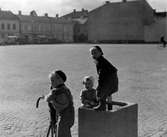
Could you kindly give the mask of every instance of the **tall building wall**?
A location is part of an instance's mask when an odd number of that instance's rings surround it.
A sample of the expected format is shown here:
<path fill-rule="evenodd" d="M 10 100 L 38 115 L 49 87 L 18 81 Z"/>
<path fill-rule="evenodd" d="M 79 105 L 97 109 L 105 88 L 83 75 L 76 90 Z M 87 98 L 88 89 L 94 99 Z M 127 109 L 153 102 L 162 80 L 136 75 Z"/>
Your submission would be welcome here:
<path fill-rule="evenodd" d="M 140 20 L 132 18 L 123 18 L 125 19 L 111 20 L 104 20 L 104 21 L 94 25 L 91 26 L 90 25 L 88 30 L 89 40 L 101 40 L 99 41 L 107 40 L 111 40 L 109 41 L 116 40 L 140 40 L 142 41 L 144 39 L 143 34 L 143 26 Z"/>
<path fill-rule="evenodd" d="M 166 15 L 165 22 L 165 39 L 167 42 L 167 17 Z"/>
<path fill-rule="evenodd" d="M 53 26 L 53 32 L 52 32 L 55 38 L 59 40 L 63 40 L 63 24 L 57 23 L 55 22 Z"/>
<path fill-rule="evenodd" d="M 56 38 L 58 40 L 66 42 L 73 42 L 73 23 L 71 22 L 67 22 L 55 21 L 53 25 L 52 24 L 53 31 L 52 29 L 52 33 L 55 39 Z"/>
<path fill-rule="evenodd" d="M 155 22 L 153 24 L 145 26 L 144 37 L 146 42 L 159 42 L 162 35 L 163 36 L 164 36 L 167 41 L 166 31 L 167 33 L 167 17 L 163 17 L 165 18 L 155 18 Z"/>
<path fill-rule="evenodd" d="M 47 35 L 45 36 L 50 35 L 51 35 L 51 24 L 48 20 L 48 22 L 42 22 L 38 21 L 32 25 L 34 25 L 34 31 L 33 29 L 34 33 L 41 35 Z"/>
<path fill-rule="evenodd" d="M 88 37 L 89 41 L 113 41 L 117 40 L 128 41 L 144 41 L 144 25 L 147 24 L 151 23 L 153 19 L 152 17 L 152 13 L 150 9 L 150 8 L 143 4 L 143 1 L 131 1 L 129 2 L 109 3 L 107 3 L 101 7 L 98 8 L 89 13 L 88 24 Z M 150 18 L 148 18 L 144 17 L 146 16 Z"/>
<path fill-rule="evenodd" d="M 73 42 L 73 24 L 69 23 L 71 24 L 66 24 L 64 27 L 64 41 L 67 42 Z"/>
<path fill-rule="evenodd" d="M 33 24 L 32 23 L 28 21 L 29 22 L 24 21 L 20 21 L 20 33 L 23 34 L 32 34 L 33 32 Z"/>
<path fill-rule="evenodd" d="M 149 25 L 153 23 L 154 21 L 154 10 L 153 9 L 146 0 L 141 0 L 142 5 L 143 3 L 142 9 L 143 19 L 144 25 Z"/>

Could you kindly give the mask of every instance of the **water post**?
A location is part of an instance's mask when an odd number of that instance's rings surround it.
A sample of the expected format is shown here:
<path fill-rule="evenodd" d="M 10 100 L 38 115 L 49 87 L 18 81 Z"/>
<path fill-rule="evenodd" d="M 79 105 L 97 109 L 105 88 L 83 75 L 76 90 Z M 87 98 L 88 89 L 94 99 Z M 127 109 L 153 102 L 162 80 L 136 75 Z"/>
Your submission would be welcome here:
<path fill-rule="evenodd" d="M 106 111 L 98 112 L 94 110 L 81 107 L 78 110 L 78 122 L 79 128 L 78 126 L 79 137 L 137 137 L 138 135 L 138 105 L 134 103 L 115 102 L 112 104 L 117 105 L 120 107 L 119 108 L 108 111 Z M 126 104 L 127 105 L 120 106 L 122 104 Z"/>

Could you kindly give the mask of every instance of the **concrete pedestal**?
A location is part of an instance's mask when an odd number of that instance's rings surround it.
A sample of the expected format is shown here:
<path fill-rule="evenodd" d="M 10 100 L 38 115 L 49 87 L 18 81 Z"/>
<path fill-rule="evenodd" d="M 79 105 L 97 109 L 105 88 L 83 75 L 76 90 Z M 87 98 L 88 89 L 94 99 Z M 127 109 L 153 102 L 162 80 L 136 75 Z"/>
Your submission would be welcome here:
<path fill-rule="evenodd" d="M 88 109 L 81 107 L 79 109 L 78 115 L 79 133 L 79 137 L 137 137 L 138 135 L 138 105 L 136 104 L 130 103 L 126 103 L 128 104 L 116 110 L 102 112 L 98 112 L 94 110 Z"/>

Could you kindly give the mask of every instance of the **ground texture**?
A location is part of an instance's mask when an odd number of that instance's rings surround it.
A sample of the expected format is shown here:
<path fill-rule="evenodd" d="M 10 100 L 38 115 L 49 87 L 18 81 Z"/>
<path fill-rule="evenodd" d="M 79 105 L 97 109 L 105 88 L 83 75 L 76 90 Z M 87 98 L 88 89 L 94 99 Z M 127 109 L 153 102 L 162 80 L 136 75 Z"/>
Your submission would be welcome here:
<path fill-rule="evenodd" d="M 86 75 L 92 75 L 97 78 L 95 67 L 89 55 L 89 48 L 93 45 L 85 44 L 76 45 L 68 44 L 62 44 L 58 45 L 33 45 L 0 47 L 0 104 L 0 137 L 45 137 L 49 122 L 49 114 L 46 102 L 40 102 L 39 110 L 35 108 L 36 99 L 41 95 L 49 93 L 49 88 L 48 73 L 54 69 L 62 69 L 66 72 L 68 77 L 67 82 L 67 86 L 69 86 L 74 97 L 74 102 L 76 110 L 75 123 L 72 129 L 72 137 L 78 137 L 77 108 L 81 105 L 79 96 L 82 88 L 82 78 Z M 101 45 L 104 51 L 105 57 L 109 59 L 118 69 L 119 79 L 120 84 L 119 87 L 119 92 L 114 95 L 113 99 L 118 100 L 138 103 L 139 107 L 138 128 L 138 133 L 139 137 L 167 137 L 167 111 L 166 107 L 167 97 L 167 49 L 160 48 L 158 45 L 143 45 L 139 44 L 125 45 L 117 45 L 107 44 L 105 45 Z M 97 81 L 95 85 L 96 87 Z"/>

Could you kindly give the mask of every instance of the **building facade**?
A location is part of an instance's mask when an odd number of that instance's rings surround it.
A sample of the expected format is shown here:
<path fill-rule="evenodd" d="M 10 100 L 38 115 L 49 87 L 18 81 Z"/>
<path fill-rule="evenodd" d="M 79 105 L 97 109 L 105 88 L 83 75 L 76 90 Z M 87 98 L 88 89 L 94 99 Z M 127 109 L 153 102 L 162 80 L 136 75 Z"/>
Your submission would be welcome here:
<path fill-rule="evenodd" d="M 156 12 L 149 4 L 146 0 L 132 0 L 128 1 L 124 0 L 120 2 L 113 2 L 107 1 L 101 6 L 96 8 L 89 12 L 87 10 L 83 9 L 80 11 L 73 10 L 72 12 L 61 17 L 58 17 L 58 13 L 55 17 L 49 17 L 47 13 L 42 16 L 38 16 L 35 10 L 31 11 L 29 15 L 22 15 L 20 10 L 17 16 L 10 11 L 4 11 L 0 10 L 0 44 L 4 41 L 9 38 L 15 38 L 19 37 L 23 43 L 40 43 L 73 42 L 120 42 L 160 42 L 160 38 L 163 36 L 167 42 L 167 12 Z"/>
<path fill-rule="evenodd" d="M 11 11 L 4 11 L 0 10 L 0 44 L 4 44 L 4 43 L 8 44 L 12 44 L 13 43 L 9 43 L 10 39 L 14 40 L 13 42 L 17 40 L 18 40 L 18 42 L 22 44 L 37 43 L 48 43 L 67 42 L 73 42 L 74 30 L 74 23 L 72 20 L 68 19 L 61 19 L 57 17 L 59 16 L 53 17 L 49 17 L 47 13 L 46 13 L 42 16 L 38 16 L 36 12 L 35 11 L 31 11 L 29 15 L 23 15 L 21 11 L 19 11 L 18 15 L 13 14 Z"/>
<path fill-rule="evenodd" d="M 125 0 L 121 2 L 112 2 L 112 3 L 108 1 L 103 5 L 89 12 L 88 21 L 88 40 L 91 42 L 97 41 L 102 42 L 144 42 L 144 27 L 145 25 L 149 25 L 154 22 L 153 16 L 153 12 L 151 8 L 148 3 L 144 0 L 127 1 Z"/>
<path fill-rule="evenodd" d="M 167 13 L 165 12 L 158 12 L 154 11 L 154 22 L 152 24 L 145 26 L 145 34 L 144 32 L 145 36 L 144 35 L 145 39 L 145 42 L 156 42 L 160 41 L 160 39 L 163 35 L 165 39 L 167 42 Z"/>
<path fill-rule="evenodd" d="M 52 18 L 52 33 L 54 38 L 60 41 L 68 42 L 72 42 L 74 41 L 73 38 L 74 33 L 73 29 L 74 23 L 73 24 L 72 20 L 68 19 L 69 20 L 65 19 L 54 18 L 53 20 Z"/>
<path fill-rule="evenodd" d="M 73 27 L 74 35 L 73 33 L 74 42 L 87 42 L 88 40 L 88 29 L 87 25 L 88 15 L 88 10 L 85 10 L 83 7 L 81 11 L 77 11 L 76 9 L 72 10 L 74 11 L 72 12 L 61 17 L 61 18 L 65 19 L 69 20 L 68 19 L 73 21 L 74 25 Z"/>
<path fill-rule="evenodd" d="M 43 16 L 38 16 L 36 12 L 31 10 L 30 15 L 23 15 L 22 16 L 21 11 L 19 11 L 18 17 L 20 21 L 20 37 L 24 38 L 28 43 L 33 43 L 35 42 L 40 43 L 40 41 L 39 40 L 43 38 L 44 40 L 44 38 L 48 38 L 52 36 L 51 31 L 51 18 L 46 14 Z"/>
<path fill-rule="evenodd" d="M 58 17 L 49 17 L 47 13 L 46 12 L 44 16 L 38 16 L 36 12 L 31 10 L 30 15 L 22 15 L 20 11 L 18 16 L 20 20 L 20 36 L 25 38 L 30 44 L 30 42 L 35 43 L 33 42 L 42 43 L 48 43 L 49 41 L 58 42 L 73 42 L 73 22 L 69 20 L 63 19 L 58 19 Z"/>
<path fill-rule="evenodd" d="M 11 12 L 9 11 L 4 11 L 0 10 L 0 43 L 2 43 L 8 39 L 9 38 L 14 38 L 19 36 L 19 21 L 18 17 Z"/>

